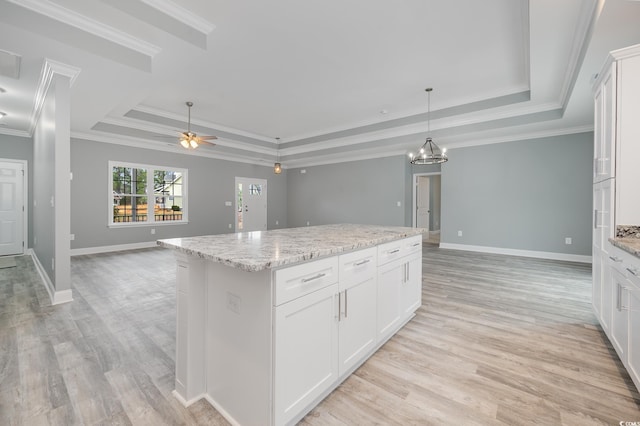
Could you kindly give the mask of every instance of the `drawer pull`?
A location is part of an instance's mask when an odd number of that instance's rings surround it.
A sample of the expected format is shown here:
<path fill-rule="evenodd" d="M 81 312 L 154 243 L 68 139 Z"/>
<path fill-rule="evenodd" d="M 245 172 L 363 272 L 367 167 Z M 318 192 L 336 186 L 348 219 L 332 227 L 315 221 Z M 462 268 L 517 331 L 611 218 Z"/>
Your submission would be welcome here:
<path fill-rule="evenodd" d="M 355 263 L 354 262 L 354 266 L 360 266 L 370 262 L 370 259 L 366 259 L 359 262 Z"/>
<path fill-rule="evenodd" d="M 325 274 L 327 273 L 320 273 L 312 277 L 303 279 L 301 281 L 302 283 L 306 283 L 314 280 L 319 279 L 327 275 Z"/>
<path fill-rule="evenodd" d="M 622 262 L 622 259 L 618 258 L 619 257 L 609 256 L 609 259 L 615 262 Z"/>
<path fill-rule="evenodd" d="M 419 246 L 422 244 L 420 243 L 416 243 L 412 245 L 414 247 Z"/>
<path fill-rule="evenodd" d="M 387 253 L 390 254 L 394 254 L 400 251 L 400 249 L 397 249 L 393 250 Z"/>
<path fill-rule="evenodd" d="M 638 276 L 638 273 L 636 269 L 626 268 L 626 270 L 635 276 Z"/>

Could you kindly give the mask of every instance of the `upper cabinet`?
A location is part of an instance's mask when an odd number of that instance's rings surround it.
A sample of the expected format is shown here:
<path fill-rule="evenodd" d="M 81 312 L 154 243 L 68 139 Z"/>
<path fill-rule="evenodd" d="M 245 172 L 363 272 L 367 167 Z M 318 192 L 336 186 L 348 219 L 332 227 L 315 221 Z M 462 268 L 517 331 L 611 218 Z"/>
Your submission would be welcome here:
<path fill-rule="evenodd" d="M 595 83 L 594 90 L 595 105 L 594 128 L 594 183 L 615 178 L 615 225 L 640 225 L 640 194 L 637 188 L 640 181 L 640 127 L 640 44 L 611 52 Z"/>

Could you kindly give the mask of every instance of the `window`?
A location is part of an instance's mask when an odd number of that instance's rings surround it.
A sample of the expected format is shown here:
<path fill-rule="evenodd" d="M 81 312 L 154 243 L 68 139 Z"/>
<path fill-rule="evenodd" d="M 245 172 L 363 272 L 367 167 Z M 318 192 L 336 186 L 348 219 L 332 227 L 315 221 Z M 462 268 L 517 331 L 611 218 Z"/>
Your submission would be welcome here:
<path fill-rule="evenodd" d="M 109 162 L 110 182 L 109 194 L 110 200 L 109 225 L 120 226 L 150 224 L 187 223 L 187 170 L 183 169 L 125 163 Z"/>

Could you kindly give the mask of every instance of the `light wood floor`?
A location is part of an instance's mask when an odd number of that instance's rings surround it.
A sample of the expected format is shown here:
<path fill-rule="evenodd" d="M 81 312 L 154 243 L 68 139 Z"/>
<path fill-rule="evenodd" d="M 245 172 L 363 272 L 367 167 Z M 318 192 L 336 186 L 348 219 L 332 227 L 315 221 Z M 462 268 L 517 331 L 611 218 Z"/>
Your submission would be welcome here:
<path fill-rule="evenodd" d="M 423 304 L 416 317 L 301 422 L 308 425 L 428 424 L 439 425 L 512 425 L 525 424 L 560 425 L 618 424 L 622 421 L 640 421 L 640 398 L 590 310 L 590 267 L 586 265 L 445 250 L 425 244 L 423 260 Z M 173 397 L 175 338 L 175 269 L 171 251 L 158 248 L 130 252 L 75 257 L 72 261 L 73 303 L 52 307 L 28 256 L 17 258 L 17 268 L 0 269 L 0 425 L 187 424 L 227 425 L 219 414 L 203 400 L 185 410 Z"/>

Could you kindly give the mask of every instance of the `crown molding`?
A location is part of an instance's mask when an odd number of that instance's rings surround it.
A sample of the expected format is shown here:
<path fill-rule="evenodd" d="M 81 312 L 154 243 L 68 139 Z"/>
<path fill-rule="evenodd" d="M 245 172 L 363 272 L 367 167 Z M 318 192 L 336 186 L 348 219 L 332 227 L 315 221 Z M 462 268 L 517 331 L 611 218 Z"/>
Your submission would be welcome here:
<path fill-rule="evenodd" d="M 176 141 L 180 138 L 179 130 L 172 127 L 155 124 L 149 124 L 145 121 L 127 117 L 119 118 L 107 117 L 98 122 L 101 123 L 119 126 L 163 135 L 171 137 L 175 137 Z M 276 156 L 277 148 L 264 147 L 228 138 L 219 137 L 215 142 L 218 145 L 230 148 L 243 149 L 252 152 Z M 141 137 L 136 139 L 144 140 Z M 191 124 L 194 124 L 193 119 Z"/>
<path fill-rule="evenodd" d="M 194 124 L 203 127 L 235 134 L 235 135 L 247 137 L 276 145 L 277 141 L 273 138 L 249 132 L 215 123 L 192 118 L 191 121 L 192 126 Z M 185 116 L 154 108 L 142 105 L 140 105 L 130 110 L 149 114 L 168 119 L 181 121 L 185 121 Z"/>
<path fill-rule="evenodd" d="M 559 136 L 589 132 L 594 130 L 593 125 L 584 125 L 564 128 L 535 131 L 495 137 L 490 137 L 482 139 L 478 139 L 473 135 L 468 135 L 463 139 L 458 139 L 458 137 L 446 138 L 439 139 L 440 146 L 449 150 L 453 150 L 462 148 L 503 143 Z"/>
<path fill-rule="evenodd" d="M 26 131 L 9 128 L 2 126 L 0 126 L 0 134 L 29 138 L 33 135 Z"/>
<path fill-rule="evenodd" d="M 149 6 L 179 21 L 197 31 L 205 35 L 207 35 L 213 31 L 216 27 L 215 25 L 186 9 L 169 0 L 138 0 Z"/>
<path fill-rule="evenodd" d="M 190 155 L 241 163 L 250 164 L 267 167 L 272 167 L 271 159 L 252 159 L 235 155 L 206 150 L 186 150 L 176 144 L 168 143 L 164 145 L 142 139 L 122 136 L 114 137 L 109 134 L 105 134 L 95 131 L 91 133 L 81 132 L 71 132 L 71 139 L 88 140 L 98 142 L 159 151 L 168 152 L 175 154 Z"/>
<path fill-rule="evenodd" d="M 34 99 L 34 104 L 30 120 L 28 133 L 30 137 L 32 136 L 44 104 L 46 96 L 54 76 L 58 75 L 69 78 L 71 87 L 81 70 L 81 69 L 70 65 L 64 64 L 60 62 L 45 58 Z"/>
<path fill-rule="evenodd" d="M 592 4 L 585 2 L 582 7 L 582 13 L 573 38 L 571 51 L 568 64 L 559 95 L 559 103 L 564 111 L 569 101 L 574 86 L 577 79 L 598 19 L 606 0 L 593 0 Z"/>
<path fill-rule="evenodd" d="M 406 150 L 392 149 L 386 149 L 381 151 L 362 153 L 355 155 L 346 156 L 343 154 L 333 154 L 329 156 L 288 161 L 285 168 L 285 163 L 283 163 L 283 168 L 291 169 L 296 168 L 317 166 L 342 163 L 380 158 L 384 158 L 396 156 L 406 156 Z"/>
<path fill-rule="evenodd" d="M 161 48 L 138 38 L 132 36 L 124 32 L 81 14 L 61 6 L 49 0 L 6 0 L 14 4 L 88 33 L 120 45 L 152 58 L 162 50 Z"/>

